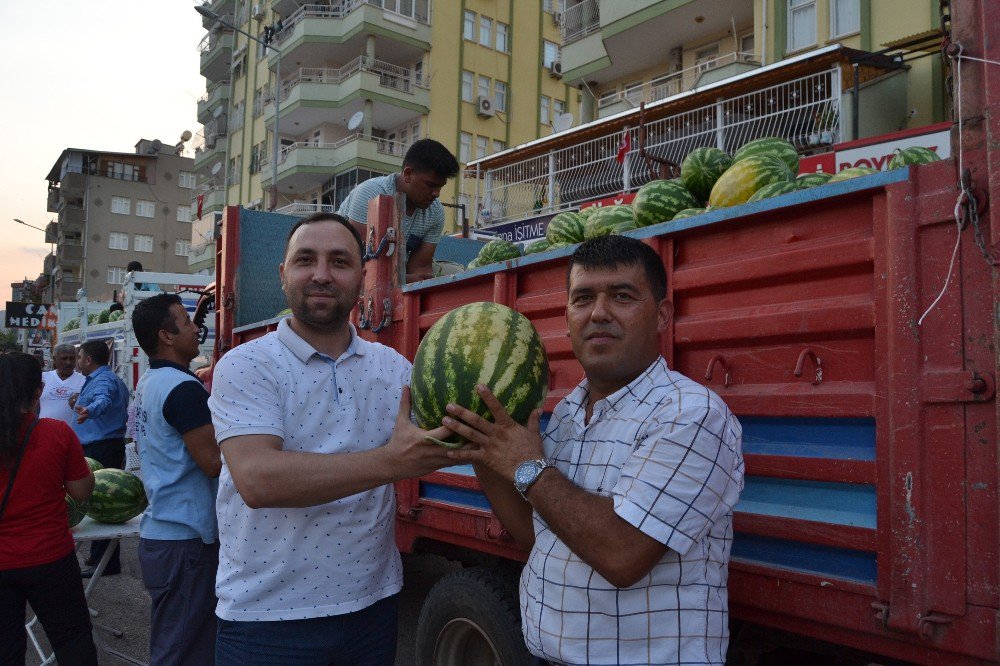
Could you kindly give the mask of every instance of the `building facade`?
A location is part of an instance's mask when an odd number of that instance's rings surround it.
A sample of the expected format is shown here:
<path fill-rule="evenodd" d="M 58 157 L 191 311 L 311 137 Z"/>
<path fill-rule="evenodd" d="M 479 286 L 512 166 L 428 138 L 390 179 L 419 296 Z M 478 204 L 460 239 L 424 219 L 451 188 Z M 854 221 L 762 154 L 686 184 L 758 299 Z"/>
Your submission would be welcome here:
<path fill-rule="evenodd" d="M 49 275 L 54 301 L 76 301 L 78 289 L 84 288 L 89 300 L 110 300 L 121 287 L 128 262 L 139 261 L 147 271 L 187 273 L 192 231 L 191 193 L 196 184 L 192 158 L 180 156 L 178 147 L 144 139 L 137 142 L 134 153 L 126 153 L 68 148 L 57 159 L 47 177 L 49 184 L 47 210 L 59 216 L 46 227 L 46 240 L 55 244 L 55 252 L 45 259 L 45 275 Z"/>
<path fill-rule="evenodd" d="M 273 46 L 269 49 L 207 17 L 202 21 L 207 33 L 201 45 L 201 69 L 207 89 L 198 106 L 198 120 L 204 125 L 195 141 L 195 167 L 201 179 L 194 195 L 193 269 L 209 265 L 215 253 L 210 240 L 224 204 L 267 208 L 269 188 L 277 182 L 277 211 L 300 214 L 336 207 L 357 183 L 370 177 L 400 171 L 404 153 L 413 140 L 428 137 L 441 141 L 464 163 L 551 133 L 558 114 L 577 114 L 579 92 L 562 81 L 559 68 L 560 32 L 557 1 L 469 0 L 459 3 L 424 0 L 326 0 L 306 5 L 292 0 L 214 0 L 207 5 L 218 16 Z M 454 181 L 441 196 L 442 203 L 460 203 L 460 184 Z M 278 116 L 279 156 L 275 166 L 273 157 L 275 112 Z M 281 71 L 277 109 L 272 94 L 279 58 Z M 447 224 L 452 230 L 461 224 L 457 212 L 449 208 Z"/>

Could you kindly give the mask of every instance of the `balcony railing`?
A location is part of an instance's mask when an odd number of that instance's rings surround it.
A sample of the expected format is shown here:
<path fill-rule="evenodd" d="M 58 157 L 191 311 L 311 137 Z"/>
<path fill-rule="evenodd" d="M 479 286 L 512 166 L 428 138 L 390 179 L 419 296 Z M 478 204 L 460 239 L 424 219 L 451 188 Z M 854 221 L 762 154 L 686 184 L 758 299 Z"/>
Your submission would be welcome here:
<path fill-rule="evenodd" d="M 425 87 L 425 79 L 409 68 L 362 55 L 355 58 L 338 68 L 301 68 L 283 81 L 281 87 L 281 101 L 287 100 L 294 87 L 302 83 L 340 84 L 355 74 L 364 71 L 379 75 L 380 85 L 409 93 L 412 86 Z M 264 103 L 270 103 L 272 96 L 268 91 L 263 99 Z"/>
<path fill-rule="evenodd" d="M 213 30 L 206 34 L 199 43 L 197 48 L 199 55 L 203 55 L 220 45 L 232 47 L 233 41 L 233 36 L 232 32 L 218 32 Z"/>
<path fill-rule="evenodd" d="M 697 83 L 701 75 L 706 72 L 728 64 L 737 63 L 759 64 L 756 54 L 747 52 L 734 52 L 709 60 L 702 61 L 691 67 L 658 77 L 648 82 L 620 91 L 603 95 L 598 99 L 598 108 L 605 108 L 622 101 L 627 102 L 631 108 L 637 108 L 641 102 L 651 103 L 692 89 Z"/>
<path fill-rule="evenodd" d="M 577 4 L 566 7 L 563 17 L 562 26 L 562 35 L 563 45 L 580 39 L 600 29 L 600 21 L 599 0 L 584 0 Z"/>
<path fill-rule="evenodd" d="M 294 26 L 305 19 L 318 18 L 322 19 L 327 18 L 334 19 L 343 18 L 355 10 L 365 5 L 373 6 L 385 12 L 424 24 L 429 25 L 429 7 L 428 0 L 415 0 L 411 2 L 397 2 L 397 0 L 339 0 L 328 5 L 310 4 L 303 5 L 286 19 L 282 20 L 280 27 L 275 36 L 275 43 L 279 44 L 293 32 Z"/>
<path fill-rule="evenodd" d="M 306 216 L 318 213 L 337 213 L 337 207 L 329 204 L 319 204 L 308 202 L 297 201 L 277 209 L 274 212 L 281 214 L 296 216 Z"/>
<path fill-rule="evenodd" d="M 279 153 L 279 164 L 283 163 L 292 152 L 301 149 L 335 150 L 350 143 L 361 140 L 368 140 L 375 143 L 377 152 L 384 154 L 403 157 L 407 146 L 397 141 L 392 141 L 375 137 L 366 138 L 362 133 L 354 133 L 332 143 L 322 143 L 307 141 L 301 141 L 290 144 L 283 145 Z M 259 167 L 262 172 L 270 163 L 270 157 L 266 156 L 259 161 Z"/>

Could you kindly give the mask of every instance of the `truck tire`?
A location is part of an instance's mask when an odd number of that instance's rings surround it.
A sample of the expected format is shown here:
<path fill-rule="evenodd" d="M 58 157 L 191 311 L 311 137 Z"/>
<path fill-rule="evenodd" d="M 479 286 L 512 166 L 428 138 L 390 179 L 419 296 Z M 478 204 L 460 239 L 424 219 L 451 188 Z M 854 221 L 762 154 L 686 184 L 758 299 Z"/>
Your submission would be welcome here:
<path fill-rule="evenodd" d="M 439 580 L 430 591 L 422 606 L 416 632 L 416 653 L 418 666 L 527 666 L 532 660 L 522 638 L 517 590 L 517 579 L 513 572 L 504 572 L 478 567 L 473 567 L 452 573 Z"/>

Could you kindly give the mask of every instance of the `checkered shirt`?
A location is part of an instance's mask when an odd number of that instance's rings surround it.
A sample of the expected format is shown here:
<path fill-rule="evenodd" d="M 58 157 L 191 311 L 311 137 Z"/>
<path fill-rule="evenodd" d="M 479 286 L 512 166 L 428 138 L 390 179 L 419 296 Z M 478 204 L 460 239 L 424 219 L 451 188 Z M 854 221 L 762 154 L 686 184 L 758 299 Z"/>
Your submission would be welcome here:
<path fill-rule="evenodd" d="M 368 218 L 368 205 L 371 200 L 380 195 L 396 196 L 396 173 L 385 176 L 375 177 L 359 183 L 344 200 L 338 210 L 339 214 L 360 223 L 366 223 Z M 415 236 L 428 243 L 437 244 L 441 238 L 444 222 L 444 207 L 436 198 L 429 208 L 425 209 L 416 208 L 413 215 L 403 217 L 401 232 L 405 240 Z"/>
<path fill-rule="evenodd" d="M 556 407 L 542 437 L 546 458 L 569 479 L 588 492 L 613 498 L 615 514 L 670 549 L 645 578 L 628 588 L 615 588 L 562 542 L 536 512 L 534 516 L 535 543 L 521 577 L 520 592 L 524 637 L 531 652 L 551 662 L 573 664 L 724 664 L 728 640 L 727 570 L 731 547 L 733 510 L 743 486 L 744 465 L 741 453 L 741 426 L 720 398 L 711 391 L 668 367 L 661 357 L 632 382 L 594 405 L 590 424 L 583 423 L 589 394 L 586 379 Z"/>

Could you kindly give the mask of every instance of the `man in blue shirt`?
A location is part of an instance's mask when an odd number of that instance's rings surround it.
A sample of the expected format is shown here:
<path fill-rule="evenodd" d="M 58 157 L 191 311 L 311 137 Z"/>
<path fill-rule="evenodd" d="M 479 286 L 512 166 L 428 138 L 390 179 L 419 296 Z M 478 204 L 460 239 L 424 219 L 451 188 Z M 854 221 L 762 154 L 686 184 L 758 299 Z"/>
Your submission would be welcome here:
<path fill-rule="evenodd" d="M 105 467 L 123 469 L 125 461 L 125 433 L 129 392 L 125 384 L 109 367 L 110 349 L 104 341 L 93 340 L 82 343 L 77 354 L 77 368 L 86 378 L 83 386 L 73 405 L 78 417 L 74 429 L 83 446 L 85 456 L 95 459 Z M 93 567 L 99 562 L 109 543 L 106 539 L 92 542 L 90 556 L 84 562 L 92 568 L 83 569 L 83 577 L 90 577 L 93 573 Z M 117 575 L 120 571 L 119 553 L 116 549 L 107 565 L 103 575 Z"/>
<path fill-rule="evenodd" d="M 187 368 L 199 352 L 200 331 L 190 318 L 178 295 L 160 294 L 139 302 L 132 313 L 132 324 L 138 343 L 150 359 L 150 366 L 137 383 L 135 394 L 135 438 L 141 461 L 142 476 L 150 504 L 142 517 L 138 555 L 145 585 L 151 597 L 150 664 L 214 664 L 217 619 L 215 615 L 215 579 L 218 566 L 219 546 L 215 507 L 221 459 L 203 385 Z"/>

